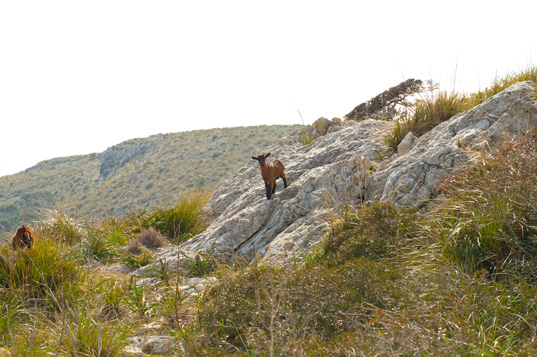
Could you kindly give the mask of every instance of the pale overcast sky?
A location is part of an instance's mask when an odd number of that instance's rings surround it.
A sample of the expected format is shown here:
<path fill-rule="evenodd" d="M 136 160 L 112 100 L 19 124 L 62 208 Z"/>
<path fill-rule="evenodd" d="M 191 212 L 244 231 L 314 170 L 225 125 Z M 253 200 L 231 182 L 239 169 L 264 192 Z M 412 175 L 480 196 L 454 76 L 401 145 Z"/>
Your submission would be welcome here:
<path fill-rule="evenodd" d="M 536 26 L 537 1 L 380 1 L 255 1 L 206 1 L 66 0 L 28 1 L 0 1 L 0 176 L 15 173 L 50 158 L 98 152 L 128 139 L 156 134 L 218 127 L 301 123 L 297 107 L 307 125 L 320 117 L 341 117 L 357 105 L 405 79 L 414 78 L 439 82 L 444 89 L 471 90 L 485 87 L 498 75 L 521 70 L 536 62 Z"/>

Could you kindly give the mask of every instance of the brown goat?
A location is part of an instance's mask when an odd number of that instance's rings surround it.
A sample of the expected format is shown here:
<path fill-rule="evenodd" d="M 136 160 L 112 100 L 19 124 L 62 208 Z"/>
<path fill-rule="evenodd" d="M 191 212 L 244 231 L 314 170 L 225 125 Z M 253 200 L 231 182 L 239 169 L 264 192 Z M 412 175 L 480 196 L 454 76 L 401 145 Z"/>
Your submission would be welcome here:
<path fill-rule="evenodd" d="M 33 247 L 34 241 L 30 227 L 28 226 L 22 225 L 24 226 L 19 227 L 13 237 L 12 241 L 12 245 L 13 249 L 24 248 L 25 248 L 29 249 Z"/>
<path fill-rule="evenodd" d="M 276 180 L 281 177 L 284 183 L 284 188 L 287 188 L 287 176 L 285 172 L 285 166 L 280 160 L 276 160 L 270 164 L 266 162 L 266 158 L 271 154 L 269 153 L 265 155 L 262 154 L 257 157 L 252 157 L 252 159 L 257 160 L 259 164 L 262 177 L 265 183 L 267 201 L 271 198 L 271 195 L 275 193 L 276 189 Z"/>

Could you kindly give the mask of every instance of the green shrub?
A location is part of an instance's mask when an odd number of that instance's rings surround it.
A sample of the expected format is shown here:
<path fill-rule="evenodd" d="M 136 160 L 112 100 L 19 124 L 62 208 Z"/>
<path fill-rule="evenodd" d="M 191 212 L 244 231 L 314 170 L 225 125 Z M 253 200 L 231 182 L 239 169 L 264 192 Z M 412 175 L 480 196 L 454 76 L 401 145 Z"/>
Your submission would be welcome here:
<path fill-rule="evenodd" d="M 401 120 L 397 120 L 394 122 L 394 126 L 382 139 L 382 143 L 393 150 L 393 151 L 397 151 L 397 148 L 407 134 L 413 130 L 414 126 L 414 122 L 412 118 L 408 117 L 408 114 L 405 114 Z"/>
<path fill-rule="evenodd" d="M 200 193 L 196 193 L 189 196 L 182 197 L 177 205 L 171 208 L 165 209 L 159 208 L 144 217 L 141 222 L 141 228 L 152 228 L 169 238 L 175 243 L 179 243 L 202 232 L 205 228 L 200 212 L 204 205 L 207 199 L 206 195 Z"/>
<path fill-rule="evenodd" d="M 45 327 L 41 321 L 37 321 L 31 326 L 22 326 L 11 331 L 12 332 L 6 340 L 6 346 L 12 357 L 13 356 L 46 356 L 52 353 L 53 349 L 47 342 L 47 335 L 45 331 Z"/>
<path fill-rule="evenodd" d="M 150 313 L 152 309 L 148 302 L 146 298 L 146 293 L 147 287 L 142 284 L 138 284 L 135 279 L 131 277 L 130 281 L 123 285 L 123 300 L 127 307 L 142 320 Z"/>
<path fill-rule="evenodd" d="M 467 110 L 465 105 L 466 97 L 453 91 L 449 93 L 445 91 L 434 91 L 427 95 L 417 100 L 415 104 L 412 119 L 412 132 L 419 137 L 426 133 L 439 124 L 450 119 L 457 114 Z"/>
<path fill-rule="evenodd" d="M 315 139 L 314 137 L 310 137 L 306 135 L 303 134 L 301 137 L 301 142 L 303 146 L 306 146 L 312 144 Z"/>
<path fill-rule="evenodd" d="M 131 230 L 127 223 L 122 222 L 118 219 L 108 219 L 104 224 L 99 230 L 103 234 L 106 236 L 106 240 L 110 243 L 116 245 L 125 246 L 129 239 L 129 231 Z"/>
<path fill-rule="evenodd" d="M 99 298 L 102 302 L 101 309 L 99 316 L 108 319 L 118 318 L 124 315 L 124 308 L 122 303 L 123 295 L 123 290 L 121 284 L 113 279 L 105 279 L 98 283 L 96 287 L 96 292 Z"/>
<path fill-rule="evenodd" d="M 316 260 L 328 264 L 342 264 L 353 258 L 365 257 L 371 260 L 387 257 L 395 257 L 404 246 L 408 244 L 418 234 L 418 215 L 416 210 L 410 209 L 398 209 L 388 202 L 379 202 L 364 206 L 355 212 L 349 212 L 347 207 L 343 216 L 337 224 L 333 225 L 331 233 L 325 240 L 322 249 L 325 257 Z"/>
<path fill-rule="evenodd" d="M 467 98 L 463 95 L 453 92 L 438 91 L 433 89 L 429 94 L 417 99 L 414 105 L 405 112 L 395 121 L 395 125 L 391 131 L 384 136 L 383 143 L 396 151 L 403 138 L 410 132 L 419 137 L 428 132 L 439 124 L 464 111 L 469 109 L 466 104 Z"/>
<path fill-rule="evenodd" d="M 130 269 L 136 269 L 145 266 L 149 264 L 153 261 L 153 258 L 151 254 L 147 252 L 143 252 L 141 253 L 136 255 L 128 254 L 123 257 L 122 260 Z"/>
<path fill-rule="evenodd" d="M 74 247 L 73 253 L 86 262 L 93 260 L 103 263 L 107 263 L 119 255 L 117 245 L 111 243 L 107 239 L 107 237 L 97 231 L 88 230 L 87 238 Z"/>
<path fill-rule="evenodd" d="M 480 164 L 446 180 L 440 187 L 449 199 L 439 215 L 452 218 L 440 220 L 437 230 L 442 238 L 443 252 L 466 271 L 470 273 L 484 271 L 488 274 L 507 274 L 507 279 L 514 279 L 518 278 L 535 280 L 537 276 L 534 269 L 537 264 L 537 188 L 534 181 L 537 175 L 537 128 L 517 143 L 507 143 L 493 156 L 485 157 Z"/>
<path fill-rule="evenodd" d="M 483 102 L 493 96 L 499 93 L 507 88 L 517 82 L 524 81 L 532 81 L 537 83 L 537 67 L 529 67 L 528 69 L 521 71 L 517 73 L 510 73 L 501 78 L 496 79 L 491 85 L 483 90 L 469 95 L 467 106 L 467 109 L 470 109 Z M 535 96 L 537 99 L 537 88 L 535 92 Z"/>
<path fill-rule="evenodd" d="M 3 290 L 4 288 L 0 290 L 0 341 L 6 340 L 11 333 L 10 329 L 12 329 L 16 324 L 22 315 L 26 315 L 23 304 L 19 297 L 13 294 Z"/>

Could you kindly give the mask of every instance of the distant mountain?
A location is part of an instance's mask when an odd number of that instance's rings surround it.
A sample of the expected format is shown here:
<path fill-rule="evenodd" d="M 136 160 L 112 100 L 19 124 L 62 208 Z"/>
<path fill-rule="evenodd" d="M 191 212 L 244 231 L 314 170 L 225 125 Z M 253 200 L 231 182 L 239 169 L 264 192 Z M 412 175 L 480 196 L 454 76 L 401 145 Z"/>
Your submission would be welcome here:
<path fill-rule="evenodd" d="M 42 209 L 59 209 L 85 219 L 95 219 L 118 216 L 132 211 L 147 210 L 172 205 L 179 196 L 196 189 L 212 190 L 254 154 L 261 153 L 277 140 L 302 127 L 301 125 L 264 126 L 225 128 L 156 135 L 145 138 L 132 139 L 111 147 L 102 153 L 58 158 L 44 161 L 22 172 L 0 178 L 0 231 L 12 232 L 17 225 L 39 219 Z"/>

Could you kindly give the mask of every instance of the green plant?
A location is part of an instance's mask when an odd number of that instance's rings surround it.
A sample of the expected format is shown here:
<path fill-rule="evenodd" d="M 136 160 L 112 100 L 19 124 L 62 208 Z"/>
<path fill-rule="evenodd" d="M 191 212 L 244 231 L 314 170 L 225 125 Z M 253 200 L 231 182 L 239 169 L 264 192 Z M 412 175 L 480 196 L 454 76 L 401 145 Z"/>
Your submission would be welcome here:
<path fill-rule="evenodd" d="M 123 287 L 124 297 L 124 301 L 125 303 L 133 313 L 137 314 L 139 318 L 143 320 L 150 313 L 152 309 L 145 297 L 145 292 L 146 288 L 144 285 L 138 284 L 135 279 L 131 278 Z"/>
<path fill-rule="evenodd" d="M 11 354 L 11 356 L 43 356 L 51 353 L 53 349 L 47 344 L 47 337 L 48 337 L 44 331 L 45 329 L 42 323 L 37 322 L 32 326 L 26 326 L 16 330 L 12 330 L 7 339 L 6 338 L 7 344 L 6 345 L 7 349 Z"/>
<path fill-rule="evenodd" d="M 424 95 L 417 99 L 412 107 L 410 107 L 400 115 L 391 131 L 384 136 L 383 143 L 395 151 L 405 136 L 410 132 L 419 137 L 423 135 L 439 124 L 468 109 L 466 104 L 467 102 L 467 97 L 453 91 L 449 93 L 444 91 L 440 91 L 432 86 L 428 95 Z"/>
<path fill-rule="evenodd" d="M 71 309 L 67 310 L 59 324 L 54 330 L 53 336 L 57 343 L 57 347 L 56 354 L 60 354 L 68 356 L 94 356 L 111 357 L 120 355 L 122 350 L 126 344 L 126 339 L 129 335 L 131 327 L 120 324 L 116 321 L 103 321 L 97 316 L 83 307 L 75 310 Z"/>
<path fill-rule="evenodd" d="M 167 317 L 171 319 L 176 327 L 180 327 L 182 319 L 181 309 L 181 305 L 185 298 L 181 290 L 178 285 L 180 280 L 177 280 L 177 282 L 173 288 L 164 290 L 161 302 L 161 304 Z"/>
<path fill-rule="evenodd" d="M 201 302 L 198 316 L 198 320 L 203 333 L 210 338 L 211 347 L 227 350 L 238 348 L 244 351 L 264 350 L 270 353 L 285 354 L 282 347 L 303 336 L 317 336 L 322 339 L 328 339 L 354 330 L 369 319 L 376 308 L 387 309 L 405 301 L 399 287 L 400 274 L 384 262 L 373 263 L 362 257 L 345 263 L 336 267 L 325 267 L 315 266 L 286 269 L 265 265 L 260 265 L 243 272 L 238 272 L 231 276 L 224 277 L 221 283 L 207 292 Z"/>
<path fill-rule="evenodd" d="M 318 261 L 322 261 L 326 264 L 342 264 L 350 259 L 365 257 L 371 260 L 395 256 L 417 236 L 419 217 L 415 209 L 399 209 L 389 203 L 379 202 L 367 206 L 363 206 L 355 212 L 350 212 L 347 205 L 339 222 L 333 225 L 331 233 L 323 243 L 322 251 L 324 255 L 324 259 L 317 258 Z"/>
<path fill-rule="evenodd" d="M 159 208 L 144 217 L 141 223 L 142 228 L 152 228 L 169 238 L 175 243 L 179 243 L 202 232 L 205 228 L 200 212 L 207 199 L 206 195 L 199 193 L 195 193 L 188 196 L 182 197 L 177 205 L 171 208 L 165 209 Z"/>
<path fill-rule="evenodd" d="M 21 318 L 25 313 L 24 307 L 22 303 L 18 297 L 13 295 L 2 289 L 0 293 L 2 297 L 0 301 L 0 341 L 7 339 L 11 332 L 11 328 L 17 324 L 17 320 Z"/>
<path fill-rule="evenodd" d="M 477 105 L 482 103 L 494 95 L 499 93 L 508 87 L 517 82 L 522 81 L 532 81 L 537 83 L 537 67 L 533 66 L 532 68 L 531 66 L 524 70 L 513 73 L 509 73 L 502 77 L 497 79 L 488 87 L 475 93 L 470 94 L 468 100 L 467 109 L 470 109 Z M 537 88 L 534 94 L 537 100 Z"/>
<path fill-rule="evenodd" d="M 155 268 L 151 269 L 152 272 L 156 273 L 157 276 L 163 281 L 166 286 L 168 286 L 170 281 L 170 270 L 167 264 L 166 259 L 159 259 L 158 263 Z"/>
<path fill-rule="evenodd" d="M 217 267 L 217 261 L 213 256 L 213 252 L 209 251 L 200 251 L 192 258 L 183 253 L 184 260 L 181 266 L 187 271 L 187 275 L 201 277 L 215 271 Z"/>
<path fill-rule="evenodd" d="M 120 226 L 110 226 L 107 231 L 105 231 L 106 238 L 109 243 L 121 246 L 125 246 L 129 239 L 129 237 L 124 228 Z"/>
<path fill-rule="evenodd" d="M 150 253 L 146 252 L 142 252 L 142 253 L 138 255 L 126 254 L 122 259 L 123 262 L 131 269 L 136 269 L 145 266 L 149 264 L 153 261 L 153 257 Z"/>
<path fill-rule="evenodd" d="M 413 120 L 407 116 L 409 114 L 404 114 L 401 120 L 394 121 L 394 126 L 391 131 L 386 134 L 382 139 L 382 143 L 390 148 L 394 151 L 397 151 L 397 148 L 401 142 L 408 133 L 412 131 L 413 127 Z M 377 154 L 382 162 L 384 156 Z"/>
<path fill-rule="evenodd" d="M 109 261 L 120 254 L 117 251 L 116 246 L 111 244 L 101 233 L 88 230 L 87 238 L 83 240 L 80 244 L 78 248 L 82 258 L 87 261 L 94 259 L 100 262 L 105 263 Z"/>
<path fill-rule="evenodd" d="M 123 296 L 123 291 L 122 287 L 120 283 L 112 279 L 103 280 L 97 284 L 97 292 L 99 296 L 103 303 L 101 308 L 101 312 L 99 315 L 106 319 L 111 319 L 120 317 L 123 315 L 124 309 L 122 302 Z"/>
<path fill-rule="evenodd" d="M 311 137 L 303 134 L 301 137 L 301 142 L 303 146 L 306 146 L 311 144 L 316 139 L 313 137 Z"/>
<path fill-rule="evenodd" d="M 397 150 L 397 146 L 410 130 L 418 137 L 423 135 L 439 124 L 462 112 L 469 110 L 482 103 L 487 99 L 500 92 L 518 81 L 532 81 L 537 82 L 537 67 L 530 67 L 529 69 L 513 74 L 509 74 L 501 78 L 494 81 L 490 87 L 472 94 L 468 94 L 458 93 L 454 91 L 449 92 L 441 91 L 435 86 L 429 86 L 428 90 L 428 94 L 422 95 L 411 105 L 407 103 L 406 108 L 399 116 L 394 116 L 395 125 L 391 131 L 384 137 L 383 143 L 394 150 Z M 537 89 L 535 95 L 537 99 Z"/>

